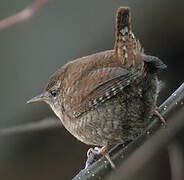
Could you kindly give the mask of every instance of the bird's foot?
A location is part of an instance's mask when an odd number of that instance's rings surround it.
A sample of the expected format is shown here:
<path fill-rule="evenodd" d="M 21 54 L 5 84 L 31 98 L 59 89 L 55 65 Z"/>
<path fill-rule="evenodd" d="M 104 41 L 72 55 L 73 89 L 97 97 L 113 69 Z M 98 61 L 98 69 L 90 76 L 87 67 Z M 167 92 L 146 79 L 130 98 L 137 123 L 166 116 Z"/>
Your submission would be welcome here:
<path fill-rule="evenodd" d="M 92 150 L 92 148 L 90 148 L 87 152 L 87 159 L 85 165 L 85 169 L 86 169 L 95 162 L 99 159 L 98 155 L 93 153 Z"/>
<path fill-rule="evenodd" d="M 91 165 L 94 161 L 95 155 L 100 155 L 100 154 L 105 156 L 106 158 L 109 162 L 112 168 L 115 168 L 115 165 L 112 161 L 109 155 L 109 153 L 106 146 L 101 147 L 103 148 L 95 147 L 94 149 L 92 148 L 89 149 L 87 153 L 87 155 L 88 159 L 87 159 L 85 168 L 89 167 L 89 165 Z"/>
<path fill-rule="evenodd" d="M 156 110 L 154 111 L 154 115 L 158 117 L 161 122 L 162 122 L 165 127 L 167 124 L 165 120 L 161 114 Z"/>

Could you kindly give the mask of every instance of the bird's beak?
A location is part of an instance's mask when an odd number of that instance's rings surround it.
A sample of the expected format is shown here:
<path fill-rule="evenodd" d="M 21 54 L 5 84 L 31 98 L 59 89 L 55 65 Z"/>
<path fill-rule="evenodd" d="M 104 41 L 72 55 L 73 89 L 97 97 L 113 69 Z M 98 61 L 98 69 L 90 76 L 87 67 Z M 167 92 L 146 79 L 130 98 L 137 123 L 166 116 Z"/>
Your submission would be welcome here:
<path fill-rule="evenodd" d="M 32 98 L 26 102 L 27 104 L 31 103 L 44 101 L 45 98 L 44 98 L 43 94 L 41 94 Z"/>

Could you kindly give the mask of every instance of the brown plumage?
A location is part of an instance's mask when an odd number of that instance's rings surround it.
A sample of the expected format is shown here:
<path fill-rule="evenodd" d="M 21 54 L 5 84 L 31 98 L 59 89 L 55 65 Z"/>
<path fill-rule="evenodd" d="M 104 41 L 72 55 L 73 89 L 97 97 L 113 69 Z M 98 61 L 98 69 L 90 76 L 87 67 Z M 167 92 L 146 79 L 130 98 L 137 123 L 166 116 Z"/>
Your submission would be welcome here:
<path fill-rule="evenodd" d="M 29 102 L 42 101 L 42 100 L 49 104 L 53 110 L 60 119 L 67 130 L 79 140 L 87 144 L 100 146 L 106 149 L 110 146 L 117 143 L 130 141 L 140 134 L 149 123 L 150 122 L 150 118 L 154 113 L 156 109 L 157 89 L 157 74 L 158 70 L 166 68 L 162 61 L 155 57 L 145 55 L 138 40 L 136 40 L 131 28 L 131 22 L 130 9 L 126 7 L 120 7 L 117 12 L 116 20 L 115 43 L 114 50 L 109 50 L 74 60 L 63 66 L 53 74 L 42 94 L 30 100 Z"/>

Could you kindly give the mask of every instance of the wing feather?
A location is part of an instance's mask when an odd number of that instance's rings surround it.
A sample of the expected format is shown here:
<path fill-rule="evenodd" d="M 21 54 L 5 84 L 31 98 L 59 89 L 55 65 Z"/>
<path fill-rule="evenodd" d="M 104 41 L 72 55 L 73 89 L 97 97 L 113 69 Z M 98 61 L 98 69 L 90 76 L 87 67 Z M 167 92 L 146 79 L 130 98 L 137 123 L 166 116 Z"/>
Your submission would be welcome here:
<path fill-rule="evenodd" d="M 109 67 L 105 68 L 99 69 L 92 71 L 82 78 L 82 79 L 78 84 L 79 87 L 83 87 L 84 88 L 80 88 L 80 91 L 76 91 L 72 94 L 68 94 L 68 99 L 69 107 L 68 112 L 73 112 L 74 117 L 78 117 L 79 116 L 83 113 L 87 111 L 91 108 L 111 98 L 121 91 L 123 91 L 123 88 L 127 86 L 133 81 L 140 75 L 140 71 L 134 71 L 136 72 L 129 71 L 120 67 Z M 76 104 L 72 104 L 72 102 L 76 102 Z M 86 84 L 88 84 L 87 88 Z"/>

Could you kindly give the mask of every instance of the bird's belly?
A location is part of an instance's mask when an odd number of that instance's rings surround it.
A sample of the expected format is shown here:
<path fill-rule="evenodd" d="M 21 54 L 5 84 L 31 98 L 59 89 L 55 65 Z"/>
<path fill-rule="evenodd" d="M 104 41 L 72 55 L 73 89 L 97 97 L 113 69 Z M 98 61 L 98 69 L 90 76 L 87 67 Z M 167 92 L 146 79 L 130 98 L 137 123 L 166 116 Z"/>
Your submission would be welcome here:
<path fill-rule="evenodd" d="M 75 121 L 70 123 L 69 127 L 67 129 L 78 139 L 83 142 L 87 144 L 103 146 L 110 144 L 115 144 L 121 142 L 129 141 L 133 139 L 142 132 L 142 131 L 148 123 L 148 119 L 144 117 L 145 105 L 141 98 L 133 98 L 125 101 L 119 96 L 109 101 L 86 113 Z"/>

